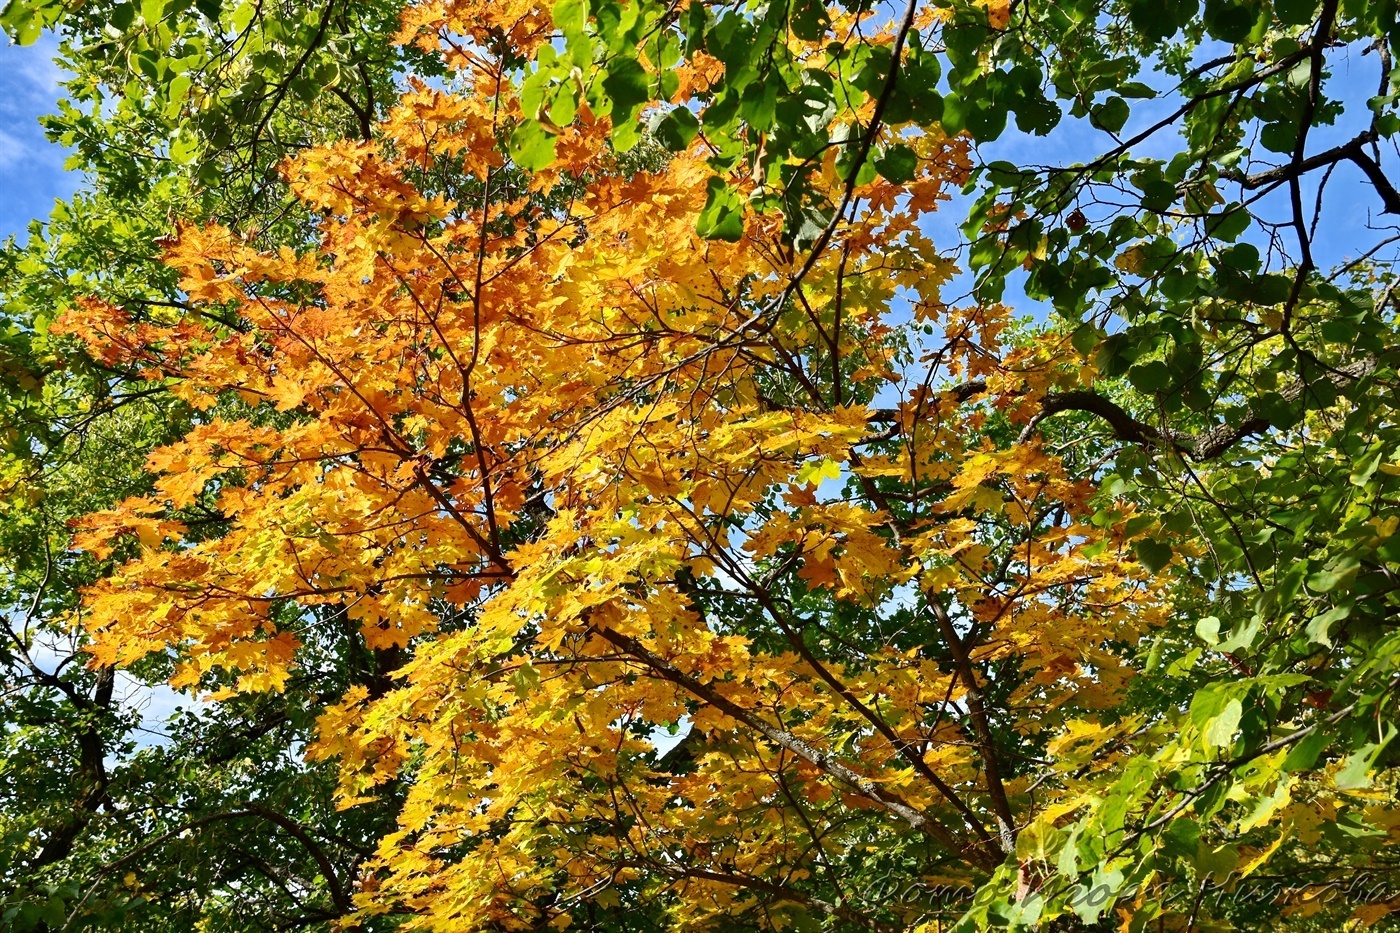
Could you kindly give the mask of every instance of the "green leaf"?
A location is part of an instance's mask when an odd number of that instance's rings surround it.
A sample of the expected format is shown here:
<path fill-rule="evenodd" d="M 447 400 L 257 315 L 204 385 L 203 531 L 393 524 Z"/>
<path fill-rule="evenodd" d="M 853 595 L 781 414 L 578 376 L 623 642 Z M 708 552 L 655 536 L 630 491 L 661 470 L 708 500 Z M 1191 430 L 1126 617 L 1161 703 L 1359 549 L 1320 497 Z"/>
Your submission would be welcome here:
<path fill-rule="evenodd" d="M 874 165 L 881 175 L 893 183 L 902 184 L 912 180 L 917 169 L 917 156 L 913 149 L 903 144 L 895 144 L 890 146 L 878 157 L 874 160 Z"/>
<path fill-rule="evenodd" d="M 1350 585 L 1359 571 L 1359 561 L 1355 556 L 1347 555 L 1329 563 L 1327 567 L 1312 574 L 1307 579 L 1307 587 L 1314 592 L 1324 594 Z"/>
<path fill-rule="evenodd" d="M 1107 336 L 1100 342 L 1095 354 L 1095 365 L 1106 376 L 1113 377 L 1125 374 L 1138 355 L 1139 349 L 1127 334 L 1122 333 Z"/>
<path fill-rule="evenodd" d="M 1164 645 L 1165 633 L 1159 633 L 1153 640 L 1150 647 L 1148 655 L 1143 665 L 1143 671 L 1146 673 L 1151 673 L 1155 671 L 1160 667 Z"/>
<path fill-rule="evenodd" d="M 1104 104 L 1097 106 L 1092 110 L 1094 121 L 1100 128 L 1112 133 L 1117 133 L 1126 123 L 1130 115 L 1130 109 L 1127 103 L 1123 98 L 1115 96 L 1108 99 Z"/>
<path fill-rule="evenodd" d="M 1331 738 L 1320 728 L 1315 728 L 1300 740 L 1290 749 L 1281 766 L 1285 772 L 1293 772 L 1310 770 L 1316 762 L 1319 755 L 1329 742 Z"/>
<path fill-rule="evenodd" d="M 797 249 L 805 249 L 811 246 L 821 235 L 831 220 L 831 209 L 824 205 L 816 205 L 809 203 L 803 203 L 788 210 L 784 234 Z"/>
<path fill-rule="evenodd" d="M 1150 571 L 1155 573 L 1165 567 L 1170 562 L 1172 555 L 1172 548 L 1168 543 L 1147 539 L 1142 539 L 1134 543 L 1134 551 L 1138 561 Z"/>
<path fill-rule="evenodd" d="M 743 236 L 743 214 L 740 196 L 722 178 L 712 177 L 707 181 L 707 200 L 697 219 L 697 234 L 706 239 L 716 239 L 732 242 L 738 241 Z"/>
<path fill-rule="evenodd" d="M 67 917 L 67 911 L 63 899 L 55 895 L 49 898 L 42 906 L 39 913 L 39 919 L 45 923 L 52 929 L 58 929 L 64 925 Z"/>
<path fill-rule="evenodd" d="M 1284 275 L 1278 274 L 1265 274 L 1254 279 L 1252 299 L 1255 304 L 1262 305 L 1275 306 L 1285 303 L 1292 290 L 1292 279 Z M 1354 330 L 1350 336 L 1354 336 Z"/>
<path fill-rule="evenodd" d="M 181 133 L 172 141 L 169 152 L 169 158 L 176 164 L 184 165 L 193 162 L 198 152 L 198 142 L 194 134 Z"/>
<path fill-rule="evenodd" d="M 608 111 L 612 117 L 615 131 L 620 124 L 632 121 L 636 112 L 650 99 L 649 88 L 650 78 L 636 58 L 617 58 L 610 63 L 606 74 L 601 83 L 604 94 L 610 105 Z"/>
<path fill-rule="evenodd" d="M 1311 619 L 1305 629 L 1310 641 L 1331 647 L 1332 643 L 1329 632 L 1332 625 L 1350 615 L 1352 610 L 1352 605 L 1347 603 L 1327 611 Z"/>
<path fill-rule="evenodd" d="M 539 171 L 549 166 L 555 158 L 555 137 L 549 133 L 535 120 L 525 120 L 516 127 L 510 139 L 509 150 L 513 159 L 519 166 L 527 171 Z"/>
<path fill-rule="evenodd" d="M 656 139 L 672 152 L 680 152 L 685 150 L 698 133 L 699 129 L 698 119 L 692 111 L 684 107 L 679 107 L 665 113 L 656 115 L 651 122 L 651 130 Z"/>
<path fill-rule="evenodd" d="M 1206 228 L 1209 235 L 1227 241 L 1232 241 L 1242 234 L 1249 226 L 1252 218 L 1248 211 L 1236 205 L 1230 205 L 1220 212 L 1210 215 L 1207 219 Z"/>
<path fill-rule="evenodd" d="M 1215 645 L 1218 641 L 1218 635 L 1221 625 L 1220 619 L 1214 616 L 1208 616 L 1198 620 L 1195 629 L 1197 636 L 1210 645 Z"/>
<path fill-rule="evenodd" d="M 1222 747 L 1230 744 L 1238 728 L 1243 711 L 1241 700 L 1231 698 L 1219 714 L 1212 718 L 1204 730 L 1203 737 L 1207 747 Z"/>
<path fill-rule="evenodd" d="M 1194 17 L 1197 5 L 1195 1 L 1183 2 L 1168 0 L 1130 0 L 1128 10 L 1130 23 L 1149 40 L 1160 40 L 1170 38 L 1186 23 Z"/>
<path fill-rule="evenodd" d="M 1092 925 L 1096 923 L 1103 912 L 1114 904 L 1117 899 L 1113 896 L 1123 884 L 1124 876 L 1118 869 L 1104 870 L 1103 866 L 1098 866 L 1095 870 L 1088 885 L 1080 888 L 1072 900 L 1073 907 L 1078 916 L 1085 924 Z"/>
<path fill-rule="evenodd" d="M 1081 325 L 1071 334 L 1071 344 L 1080 355 L 1087 358 L 1093 353 L 1103 336 L 1102 332 L 1093 324 L 1086 323 Z"/>
<path fill-rule="evenodd" d="M 1373 766 L 1380 754 L 1397 732 L 1394 726 L 1388 726 L 1386 736 L 1379 742 L 1369 743 L 1348 757 L 1344 766 L 1334 777 L 1335 786 L 1340 790 L 1358 790 L 1370 785 Z"/>
<path fill-rule="evenodd" d="M 1259 15 L 1259 9 L 1255 4 L 1241 0 L 1205 0 L 1204 20 L 1207 30 L 1211 36 L 1224 42 L 1235 43 L 1244 41 L 1249 35 Z"/>
<path fill-rule="evenodd" d="M 1262 627 L 1262 620 L 1256 615 L 1247 622 L 1238 626 L 1225 641 L 1216 646 L 1216 650 L 1222 653 L 1233 652 L 1250 648 Z"/>
<path fill-rule="evenodd" d="M 1249 243 L 1240 243 L 1222 251 L 1219 257 L 1221 263 L 1234 269 L 1250 274 L 1255 272 L 1260 268 L 1261 257 L 1257 247 Z"/>
<path fill-rule="evenodd" d="M 797 38 L 807 41 L 814 41 L 821 38 L 830 24 L 825 3 L 821 0 L 796 0 L 792 5 L 789 21 L 790 28 Z"/>
<path fill-rule="evenodd" d="M 772 129 L 776 118 L 778 95 L 778 85 L 772 81 L 758 81 L 748 85 L 745 89 L 740 101 L 739 116 L 750 126 L 765 133 Z"/>
<path fill-rule="evenodd" d="M 1144 392 L 1151 393 L 1166 389 L 1171 383 L 1171 374 L 1165 362 L 1158 360 L 1151 360 L 1133 365 L 1128 372 L 1128 378 L 1134 387 Z"/>
<path fill-rule="evenodd" d="M 571 40 L 581 37 L 586 25 L 589 8 L 588 0 L 556 0 L 552 10 L 552 20 L 555 26 L 566 38 Z"/>
<path fill-rule="evenodd" d="M 988 142 L 997 139 L 1005 129 L 1009 114 L 1009 109 L 1006 105 L 993 102 L 984 98 L 979 98 L 974 106 L 964 114 L 963 119 L 966 130 L 979 142 Z"/>
<path fill-rule="evenodd" d="M 256 12 L 256 5 L 250 0 L 243 0 L 234 11 L 231 17 L 230 24 L 235 33 L 241 33 L 248 28 Z"/>
<path fill-rule="evenodd" d="M 1275 153 L 1289 154 L 1293 152 L 1298 135 L 1298 128 L 1296 123 L 1288 120 L 1266 124 L 1261 131 L 1259 137 L 1261 144 L 1267 149 Z"/>
<path fill-rule="evenodd" d="M 1274 0 L 1273 5 L 1274 12 L 1280 21 L 1292 25 L 1303 25 L 1310 24 L 1313 20 L 1317 10 L 1318 4 L 1317 0 Z"/>

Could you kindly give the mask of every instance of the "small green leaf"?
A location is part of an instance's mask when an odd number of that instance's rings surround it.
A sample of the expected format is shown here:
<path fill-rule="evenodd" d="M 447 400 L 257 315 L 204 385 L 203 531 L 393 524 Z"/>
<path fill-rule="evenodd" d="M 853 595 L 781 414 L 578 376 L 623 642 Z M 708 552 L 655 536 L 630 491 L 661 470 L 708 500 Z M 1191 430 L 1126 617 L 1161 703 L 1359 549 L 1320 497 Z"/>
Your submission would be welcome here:
<path fill-rule="evenodd" d="M 1221 625 L 1220 619 L 1214 616 L 1209 616 L 1199 619 L 1195 627 L 1196 635 L 1209 645 L 1215 645 L 1218 641 L 1218 635 Z"/>
<path fill-rule="evenodd" d="M 609 111 L 615 128 L 621 124 L 632 120 L 637 110 L 649 100 L 649 76 L 635 58 L 619 58 L 611 62 L 606 75 L 602 81 L 602 89 L 611 106 Z"/>
<path fill-rule="evenodd" d="M 554 25 L 567 39 L 571 39 L 583 32 L 586 24 L 588 13 L 588 0 L 556 0 L 552 10 L 552 18 Z"/>
<path fill-rule="evenodd" d="M 244 0 L 232 13 L 230 23 L 234 33 L 242 33 L 251 23 L 256 12 L 256 5 L 250 0 Z"/>
<path fill-rule="evenodd" d="M 49 898 L 40 909 L 39 919 L 45 923 L 52 929 L 58 929 L 65 925 L 67 911 L 64 901 L 56 895 Z"/>
<path fill-rule="evenodd" d="M 1210 215 L 1207 219 L 1207 231 L 1211 236 L 1227 241 L 1232 241 L 1242 234 L 1248 227 L 1251 221 L 1250 213 L 1236 205 L 1231 205 L 1218 213 Z"/>
<path fill-rule="evenodd" d="M 1092 112 L 1094 121 L 1100 128 L 1112 133 L 1117 133 L 1126 123 L 1130 115 L 1130 108 L 1123 98 L 1115 96 L 1110 98 L 1103 104 L 1095 107 Z"/>
<path fill-rule="evenodd" d="M 525 120 L 512 133 L 509 146 L 511 156 L 520 167 L 528 171 L 538 171 L 547 167 L 553 162 L 555 155 L 555 137 L 546 131 L 536 120 Z"/>
<path fill-rule="evenodd" d="M 1369 743 L 1348 757 L 1344 766 L 1334 777 L 1335 786 L 1340 790 L 1357 790 L 1369 786 L 1371 782 L 1371 771 L 1376 760 L 1396 733 L 1395 726 L 1390 726 L 1385 737 L 1380 742 Z"/>
<path fill-rule="evenodd" d="M 1292 25 L 1306 25 L 1312 22 L 1318 6 L 1317 0 L 1274 0 L 1273 5 L 1274 12 L 1281 22 Z"/>
<path fill-rule="evenodd" d="M 1355 578 L 1359 569 L 1359 561 L 1356 557 L 1348 555 L 1330 563 L 1327 567 L 1312 574 L 1307 579 L 1307 587 L 1314 592 L 1324 594 L 1349 585 Z"/>
<path fill-rule="evenodd" d="M 1205 0 L 1204 23 L 1211 36 L 1222 41 L 1232 43 L 1241 42 L 1248 38 L 1259 15 L 1259 10 L 1256 4 L 1245 0 Z"/>
<path fill-rule="evenodd" d="M 1290 120 L 1266 124 L 1260 132 L 1259 139 L 1261 144 L 1267 149 L 1273 152 L 1287 154 L 1294 150 L 1298 134 L 1298 126 Z"/>
<path fill-rule="evenodd" d="M 651 130 L 656 139 L 669 150 L 673 152 L 680 152 L 685 150 L 698 133 L 700 124 L 694 113 L 686 107 L 679 107 L 666 113 L 658 115 L 651 120 Z"/>
<path fill-rule="evenodd" d="M 1167 388 L 1171 380 L 1170 372 L 1166 364 L 1159 360 L 1151 360 L 1136 364 L 1129 369 L 1128 378 L 1135 388 L 1148 393 L 1160 391 Z"/>
<path fill-rule="evenodd" d="M 1349 616 L 1353 607 L 1349 604 L 1344 604 L 1319 615 L 1309 621 L 1305 629 L 1310 641 L 1331 647 L 1330 629 L 1333 624 Z"/>
<path fill-rule="evenodd" d="M 814 41 L 820 39 L 829 25 L 829 21 L 825 3 L 820 0 L 797 0 L 792 4 L 789 24 L 794 36 L 805 41 Z"/>
<path fill-rule="evenodd" d="M 1080 355 L 1087 358 L 1093 353 L 1103 335 L 1101 331 L 1093 324 L 1086 323 L 1081 325 L 1071 334 L 1071 344 Z"/>
<path fill-rule="evenodd" d="M 1296 744 L 1289 752 L 1281 766 L 1283 771 L 1292 772 L 1310 770 L 1314 765 L 1320 753 L 1329 741 L 1329 737 L 1321 728 L 1315 728 Z"/>

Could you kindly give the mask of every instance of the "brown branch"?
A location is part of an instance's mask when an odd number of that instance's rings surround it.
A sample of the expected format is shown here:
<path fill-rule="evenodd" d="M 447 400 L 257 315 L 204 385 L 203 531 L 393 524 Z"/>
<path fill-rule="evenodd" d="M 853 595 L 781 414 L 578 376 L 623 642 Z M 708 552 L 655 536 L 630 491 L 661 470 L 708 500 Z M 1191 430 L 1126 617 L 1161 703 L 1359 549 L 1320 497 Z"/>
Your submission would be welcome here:
<path fill-rule="evenodd" d="M 828 753 L 812 746 L 794 734 L 769 722 L 725 696 L 712 686 L 698 680 L 648 649 L 637 640 L 605 626 L 594 626 L 592 630 L 605 640 L 649 668 L 660 677 L 673 683 L 727 715 L 762 735 L 776 746 L 786 749 L 830 777 L 846 785 L 917 830 L 924 833 L 952 852 L 960 852 L 964 849 L 949 830 L 923 812 L 868 778 L 854 771 Z M 985 855 L 978 860 L 974 855 L 974 861 L 984 868 L 991 868 Z"/>
<path fill-rule="evenodd" d="M 1000 763 L 980 687 L 975 675 L 967 646 L 959 636 L 947 611 L 936 599 L 926 600 L 952 653 L 957 674 L 964 684 L 966 702 L 982 761 L 982 766 L 992 807 L 997 817 L 999 834 L 1005 851 L 1014 851 L 1016 838 L 1014 814 L 1002 780 Z"/>
<path fill-rule="evenodd" d="M 329 857 L 319 843 L 313 839 L 302 824 L 279 812 L 256 803 L 249 803 L 248 810 L 277 825 L 298 840 L 317 864 L 327 884 L 332 901 L 341 914 L 349 913 L 353 906 L 336 873 Z"/>
<path fill-rule="evenodd" d="M 1365 147 L 1377 139 L 1377 133 L 1369 128 L 1347 143 L 1303 159 L 1289 162 L 1268 170 L 1249 175 L 1235 174 L 1232 178 L 1247 189 L 1254 190 L 1289 181 L 1323 166 L 1329 166 L 1348 160 L 1354 162 L 1368 177 L 1384 204 L 1384 214 L 1400 214 L 1400 194 L 1386 176 L 1376 161 L 1365 151 Z"/>
<path fill-rule="evenodd" d="M 300 74 L 311 57 L 320 46 L 324 38 L 336 5 L 335 0 L 329 0 L 319 19 L 316 31 L 309 43 L 277 88 L 269 105 L 258 121 L 251 139 L 249 164 L 255 168 L 259 139 L 293 83 Z"/>
<path fill-rule="evenodd" d="M 1051 393 L 1045 396 L 1040 410 L 1022 432 L 1019 439 L 1026 441 L 1045 419 L 1060 412 L 1079 411 L 1095 414 L 1108 423 L 1117 439 L 1154 448 L 1168 448 L 1198 461 L 1215 459 L 1244 438 L 1262 433 L 1274 426 L 1273 421 L 1259 411 L 1257 404 L 1250 404 L 1243 420 L 1235 425 L 1223 424 L 1196 434 L 1160 428 L 1138 420 L 1116 403 L 1092 390 L 1078 390 L 1064 393 Z M 1376 369 L 1377 359 L 1369 355 L 1336 369 L 1325 379 L 1338 389 L 1369 375 Z M 1302 380 L 1297 380 L 1277 391 L 1285 402 L 1294 403 L 1303 396 L 1309 384 Z"/>
<path fill-rule="evenodd" d="M 800 633 L 792 628 L 766 593 L 755 590 L 756 597 L 767 609 L 794 649 L 827 686 L 877 730 L 918 773 L 933 785 L 960 813 L 970 828 L 997 861 L 1004 859 L 1005 853 L 986 830 L 982 823 L 951 786 L 930 767 L 915 743 L 900 737 L 887 722 L 865 703 L 813 654 Z"/>

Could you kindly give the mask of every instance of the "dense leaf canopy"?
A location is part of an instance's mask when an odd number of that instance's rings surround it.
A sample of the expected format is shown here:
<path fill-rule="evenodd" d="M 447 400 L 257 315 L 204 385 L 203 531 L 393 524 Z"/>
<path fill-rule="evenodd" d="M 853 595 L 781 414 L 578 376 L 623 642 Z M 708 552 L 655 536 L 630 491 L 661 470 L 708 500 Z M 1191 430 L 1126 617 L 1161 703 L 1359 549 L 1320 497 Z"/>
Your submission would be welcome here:
<path fill-rule="evenodd" d="M 21 929 L 783 929 L 1338 929 L 1394 923 L 1396 888 L 1400 425 L 1396 419 L 1397 85 L 1395 4 L 1338 0 L 875 4 L 444 0 L 410 4 L 12 3 L 0 19 L 21 42 L 60 27 L 70 98 L 47 124 L 91 185 L 3 255 L 3 593 L 8 622 L 0 703 L 0 922 Z M 126 694 L 164 682 L 188 698 L 155 743 Z"/>

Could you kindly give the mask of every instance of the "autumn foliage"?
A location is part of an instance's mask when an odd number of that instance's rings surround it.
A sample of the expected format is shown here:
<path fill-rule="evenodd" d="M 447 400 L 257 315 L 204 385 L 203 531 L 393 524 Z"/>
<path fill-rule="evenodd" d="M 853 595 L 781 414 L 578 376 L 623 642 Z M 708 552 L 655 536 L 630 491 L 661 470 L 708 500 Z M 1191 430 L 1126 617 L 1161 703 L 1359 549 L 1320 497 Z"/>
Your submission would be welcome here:
<path fill-rule="evenodd" d="M 320 217 L 315 249 L 263 251 L 234 229 L 183 223 L 164 252 L 195 312 L 139 313 L 94 298 L 56 324 L 103 364 L 161 383 L 199 414 L 188 434 L 149 453 L 153 490 L 79 522 L 73 543 L 113 569 L 87 592 L 81 616 L 94 665 L 125 665 L 159 654 L 175 663 L 171 685 L 220 697 L 285 689 L 309 634 L 349 627 L 377 659 L 379 675 L 328 702 L 310 758 L 338 763 L 340 807 L 402 793 L 397 830 L 379 841 L 354 894 L 360 917 L 402 912 L 408 930 L 526 929 L 647 903 L 679 929 L 733 920 L 783 927 L 788 911 L 880 928 L 900 924 L 844 889 L 876 871 L 897 869 L 971 890 L 998 887 L 1023 906 L 1056 870 L 1077 872 L 1068 826 L 1083 818 L 1104 865 L 1126 865 L 1157 820 L 1155 783 L 1173 765 L 1116 767 L 1144 749 L 1226 748 L 1241 717 L 1235 699 L 1183 726 L 1122 713 L 1150 644 L 1173 610 L 1173 573 L 1196 554 L 1117 487 L 1103 488 L 1103 445 L 1055 444 L 1040 429 L 1047 402 L 1103 380 L 1066 331 L 1029 325 L 1003 303 L 944 295 L 957 269 L 925 234 L 927 216 L 972 178 L 971 140 L 913 120 L 890 120 L 878 131 L 914 153 L 911 171 L 849 177 L 833 147 L 811 165 L 806 184 L 843 210 L 799 249 L 781 212 L 745 209 L 717 218 L 713 162 L 703 134 L 672 156 L 646 140 L 618 146 L 614 117 L 584 103 L 547 127 L 544 167 L 521 168 L 523 107 L 510 62 L 549 49 L 550 12 L 532 2 L 423 4 L 407 12 L 401 39 L 444 56 L 456 90 L 417 82 L 376 128 L 375 139 L 312 147 L 282 166 L 291 193 Z M 703 55 L 678 63 L 668 101 L 682 107 L 717 74 Z M 833 118 L 859 130 L 882 104 L 873 94 Z M 877 32 L 873 47 L 897 53 L 898 26 L 851 15 Z M 764 182 L 739 167 L 725 181 L 746 196 Z M 1115 813 L 1094 808 L 1111 793 L 1128 799 Z"/>
<path fill-rule="evenodd" d="M 970 664 L 995 664 L 1016 687 L 1005 697 L 1028 740 L 1084 728 L 1117 702 L 1128 676 L 1114 646 L 1134 646 L 1160 615 L 1153 583 L 1131 556 L 1132 514 L 1092 526 L 1094 486 L 1033 439 L 1012 443 L 1046 386 L 1077 377 L 1052 345 L 1017 342 L 1007 307 L 946 307 L 938 288 L 951 271 L 915 224 L 967 170 L 964 141 L 922 135 L 918 175 L 905 186 L 878 179 L 854 191 L 867 206 L 796 283 L 805 256 L 782 246 L 772 219 L 750 216 L 737 243 L 702 240 L 695 232 L 707 171 L 697 154 L 629 170 L 604 145 L 608 124 L 586 118 L 563 136 L 553 168 L 524 179 L 501 161 L 495 129 L 517 104 L 486 64 L 476 67 L 478 91 L 456 96 L 424 88 L 401 101 L 377 145 L 342 144 L 302 156 L 286 168 L 296 195 L 325 213 L 318 253 L 261 255 L 224 228 L 182 228 L 167 255 L 206 318 L 134 325 L 121 310 L 93 304 L 63 322 L 99 355 L 165 379 L 208 419 L 179 442 L 151 453 L 156 492 L 84 521 L 76 542 L 99 556 L 132 555 L 90 594 L 85 620 L 97 663 L 127 663 L 154 651 L 179 651 L 176 687 L 225 682 L 224 692 L 282 688 L 303 628 L 350 619 L 373 650 L 413 647 L 389 692 L 353 691 L 326 713 L 316 756 L 339 756 L 347 807 L 388 781 L 411 781 L 399 832 L 379 844 L 383 880 L 362 902 L 372 912 L 398 900 L 421 907 L 425 929 L 553 920 L 578 898 L 641 882 L 674 895 L 676 915 L 695 922 L 742 907 L 749 883 L 785 886 L 821 870 L 822 849 L 863 838 L 942 848 L 956 878 L 1000 864 L 1027 815 L 1025 769 L 985 754 L 989 723 Z M 426 193 L 411 180 L 449 158 L 478 183 L 461 203 Z M 693 763 L 678 773 L 656 752 L 658 729 L 692 733 Z M 901 337 L 909 317 L 940 332 L 921 346 Z M 943 657 L 914 632 L 940 632 Z"/>

